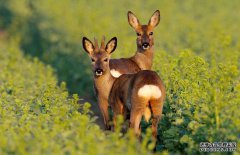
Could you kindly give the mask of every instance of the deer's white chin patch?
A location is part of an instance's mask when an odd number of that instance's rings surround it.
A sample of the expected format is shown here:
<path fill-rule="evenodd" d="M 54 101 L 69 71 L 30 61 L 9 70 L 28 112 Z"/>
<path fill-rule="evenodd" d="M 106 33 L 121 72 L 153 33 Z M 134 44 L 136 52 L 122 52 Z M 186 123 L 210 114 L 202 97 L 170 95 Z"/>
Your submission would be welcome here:
<path fill-rule="evenodd" d="M 138 96 L 148 98 L 153 98 L 157 99 L 160 98 L 162 94 L 160 88 L 154 85 L 145 85 L 139 89 L 138 92 Z"/>
<path fill-rule="evenodd" d="M 113 70 L 110 70 L 112 76 L 114 76 L 116 78 L 120 77 L 122 74 L 116 70 L 115 69 L 111 69 Z"/>
<path fill-rule="evenodd" d="M 149 46 L 146 47 L 142 46 L 143 50 L 145 50 L 149 49 Z"/>
<path fill-rule="evenodd" d="M 96 76 L 101 76 L 103 74 L 101 73 L 96 73 Z"/>
<path fill-rule="evenodd" d="M 99 72 L 95 72 L 96 77 L 97 76 L 99 76 L 103 75 L 103 72 L 97 73 Z"/>

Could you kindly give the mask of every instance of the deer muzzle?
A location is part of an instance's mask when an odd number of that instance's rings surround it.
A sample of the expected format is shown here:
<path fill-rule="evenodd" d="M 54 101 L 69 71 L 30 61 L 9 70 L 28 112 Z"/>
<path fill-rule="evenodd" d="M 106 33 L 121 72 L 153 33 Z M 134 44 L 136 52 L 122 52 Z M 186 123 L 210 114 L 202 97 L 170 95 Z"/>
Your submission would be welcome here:
<path fill-rule="evenodd" d="M 98 69 L 95 70 L 95 75 L 97 76 L 101 76 L 103 74 L 103 70 L 98 68 Z"/>
<path fill-rule="evenodd" d="M 145 50 L 146 50 L 150 47 L 149 43 L 145 42 L 142 44 L 142 48 Z"/>

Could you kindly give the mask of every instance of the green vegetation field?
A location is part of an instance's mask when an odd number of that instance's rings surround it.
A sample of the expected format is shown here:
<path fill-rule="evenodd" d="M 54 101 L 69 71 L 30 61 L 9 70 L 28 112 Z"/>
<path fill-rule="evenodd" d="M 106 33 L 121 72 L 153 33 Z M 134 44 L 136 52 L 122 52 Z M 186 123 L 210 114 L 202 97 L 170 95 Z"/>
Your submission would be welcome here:
<path fill-rule="evenodd" d="M 240 33 L 239 29 L 240 23 L 240 0 L 204 0 L 200 1 L 194 0 L 179 1 L 175 0 L 147 1 L 112 1 L 108 0 L 96 1 L 83 0 L 79 1 L 75 0 L 0 0 L 0 154 L 104 154 L 151 154 L 155 144 L 149 143 L 150 135 L 150 129 L 143 135 L 144 139 L 140 144 L 131 131 L 124 136 L 120 133 L 119 128 L 115 133 L 102 131 L 96 123 L 96 118 L 89 109 L 90 105 L 96 105 L 93 89 L 92 74 L 89 60 L 82 48 L 81 41 L 83 36 L 101 38 L 104 34 L 108 40 L 114 36 L 118 37 L 118 46 L 113 58 L 128 57 L 134 54 L 136 50 L 136 34 L 127 22 L 127 11 L 130 10 L 137 15 L 141 23 L 147 23 L 153 12 L 158 8 L 161 13 L 161 20 L 154 32 L 155 44 L 154 70 L 158 72 L 166 85 L 167 93 L 162 119 L 158 130 L 159 136 L 156 143 L 156 153 L 200 154 L 199 149 L 199 142 L 210 142 L 231 141 L 239 143 L 235 154 L 239 154 L 240 122 Z M 143 123 L 143 131 L 147 128 L 149 124 Z M 82 99 L 87 100 L 91 103 L 83 103 Z"/>

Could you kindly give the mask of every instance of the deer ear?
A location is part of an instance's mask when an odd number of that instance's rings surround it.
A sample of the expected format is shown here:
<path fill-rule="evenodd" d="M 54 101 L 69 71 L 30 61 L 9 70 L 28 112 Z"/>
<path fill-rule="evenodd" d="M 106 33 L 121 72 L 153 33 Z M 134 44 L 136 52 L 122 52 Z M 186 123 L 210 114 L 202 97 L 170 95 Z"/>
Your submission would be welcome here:
<path fill-rule="evenodd" d="M 117 45 L 117 38 L 115 37 L 113 37 L 107 44 L 105 48 L 106 52 L 110 54 L 111 53 L 116 49 Z"/>
<path fill-rule="evenodd" d="M 160 20 L 160 11 L 158 10 L 156 10 L 151 17 L 149 21 L 148 25 L 152 25 L 150 26 L 155 27 L 159 24 Z"/>
<path fill-rule="evenodd" d="M 140 25 L 140 23 L 136 16 L 130 11 L 128 11 L 128 21 L 130 25 L 131 26 L 135 29 L 139 27 L 138 26 Z"/>
<path fill-rule="evenodd" d="M 94 47 L 92 43 L 88 38 L 84 37 L 83 36 L 82 43 L 83 47 L 85 51 L 89 54 L 90 54 L 94 51 Z"/>

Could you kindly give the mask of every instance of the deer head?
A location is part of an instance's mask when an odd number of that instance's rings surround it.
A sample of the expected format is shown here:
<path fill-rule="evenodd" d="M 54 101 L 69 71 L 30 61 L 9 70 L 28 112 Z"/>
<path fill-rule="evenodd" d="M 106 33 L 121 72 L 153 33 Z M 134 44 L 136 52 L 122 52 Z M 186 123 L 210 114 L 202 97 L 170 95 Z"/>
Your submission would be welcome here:
<path fill-rule="evenodd" d="M 110 74 L 109 60 L 112 52 L 116 49 L 117 45 L 117 39 L 118 38 L 114 37 L 105 45 L 105 37 L 102 38 L 101 45 L 99 48 L 97 39 L 94 39 L 94 44 L 88 39 L 85 37 L 83 37 L 82 42 L 84 50 L 86 51 L 91 59 L 92 63 L 92 70 L 94 74 L 95 78 L 99 77 L 107 73 L 108 71 Z"/>
<path fill-rule="evenodd" d="M 144 51 L 150 48 L 154 45 L 153 34 L 153 29 L 159 24 L 160 18 L 160 11 L 158 10 L 156 10 L 153 14 L 148 23 L 148 25 L 141 25 L 137 17 L 130 11 L 128 13 L 128 21 L 130 25 L 131 26 L 135 29 L 137 36 L 137 45 L 138 51 Z"/>

